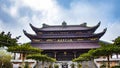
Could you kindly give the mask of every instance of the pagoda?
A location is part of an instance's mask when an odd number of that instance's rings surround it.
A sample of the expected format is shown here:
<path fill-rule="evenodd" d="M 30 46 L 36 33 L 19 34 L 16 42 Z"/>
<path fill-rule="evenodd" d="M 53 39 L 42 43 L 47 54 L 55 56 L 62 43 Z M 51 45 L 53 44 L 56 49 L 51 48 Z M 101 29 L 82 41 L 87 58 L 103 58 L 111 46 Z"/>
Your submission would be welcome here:
<path fill-rule="evenodd" d="M 31 34 L 27 33 L 24 29 L 23 31 L 26 36 L 32 41 L 30 42 L 33 47 L 35 47 L 39 48 L 43 50 L 43 54 L 46 54 L 51 57 L 56 58 L 57 61 L 70 61 L 75 58 L 82 54 L 83 53 L 87 52 L 91 49 L 99 48 L 100 47 L 99 43 L 100 39 L 105 33 L 107 29 L 105 28 L 102 32 L 98 33 L 95 33 L 96 29 L 100 26 L 100 21 L 97 25 L 90 27 L 91 26 L 87 26 L 87 23 L 83 23 L 79 25 L 67 25 L 67 23 L 65 21 L 61 24 L 63 25 L 52 25 L 42 24 L 44 25 L 40 28 L 38 28 L 34 26 L 31 23 L 30 26 L 32 29 L 36 34 Z"/>

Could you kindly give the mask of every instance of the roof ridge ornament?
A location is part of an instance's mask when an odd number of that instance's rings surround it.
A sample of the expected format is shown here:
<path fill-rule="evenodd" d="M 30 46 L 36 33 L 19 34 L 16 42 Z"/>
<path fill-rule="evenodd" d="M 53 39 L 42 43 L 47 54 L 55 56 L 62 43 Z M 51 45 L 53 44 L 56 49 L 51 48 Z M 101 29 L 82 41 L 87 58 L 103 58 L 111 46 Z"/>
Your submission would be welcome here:
<path fill-rule="evenodd" d="M 39 32 L 39 28 L 38 28 L 34 26 L 30 23 L 29 24 L 33 31 L 37 32 L 38 30 Z"/>
<path fill-rule="evenodd" d="M 63 28 L 64 27 L 68 25 L 67 24 L 64 20 L 62 23 Z"/>
<path fill-rule="evenodd" d="M 85 22 L 79 25 L 85 27 L 87 26 L 87 23 Z"/>
<path fill-rule="evenodd" d="M 105 32 L 107 31 L 107 28 L 106 28 L 102 31 Z"/>
<path fill-rule="evenodd" d="M 105 28 L 102 32 L 95 34 L 99 36 L 100 39 L 103 35 L 104 35 L 107 30 L 107 28 Z"/>
<path fill-rule="evenodd" d="M 43 28 L 45 28 L 49 26 L 50 25 L 48 25 L 44 23 L 42 24 L 43 26 Z"/>
<path fill-rule="evenodd" d="M 99 27 L 101 23 L 101 22 L 100 20 L 98 23 Z"/>

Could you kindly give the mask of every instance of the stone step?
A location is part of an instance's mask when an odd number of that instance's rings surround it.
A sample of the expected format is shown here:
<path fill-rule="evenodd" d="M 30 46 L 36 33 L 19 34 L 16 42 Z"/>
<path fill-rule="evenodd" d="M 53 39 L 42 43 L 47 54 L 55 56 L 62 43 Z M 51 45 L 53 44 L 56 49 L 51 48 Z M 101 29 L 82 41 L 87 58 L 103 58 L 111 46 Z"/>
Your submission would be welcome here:
<path fill-rule="evenodd" d="M 82 64 L 82 68 L 97 68 L 96 64 L 92 61 L 83 61 Z"/>

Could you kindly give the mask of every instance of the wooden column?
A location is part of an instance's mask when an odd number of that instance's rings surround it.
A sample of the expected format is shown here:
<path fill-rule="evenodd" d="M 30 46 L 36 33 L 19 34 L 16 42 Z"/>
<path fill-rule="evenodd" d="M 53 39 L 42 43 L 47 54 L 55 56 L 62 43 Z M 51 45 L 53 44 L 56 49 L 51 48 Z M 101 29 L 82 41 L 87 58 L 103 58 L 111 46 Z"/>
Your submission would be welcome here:
<path fill-rule="evenodd" d="M 19 58 L 21 61 L 22 57 L 22 54 L 20 52 L 20 56 Z"/>
<path fill-rule="evenodd" d="M 14 61 L 16 58 L 16 53 L 14 53 Z"/>
<path fill-rule="evenodd" d="M 74 52 L 74 58 L 76 58 L 76 52 L 74 50 L 73 54 Z"/>
<path fill-rule="evenodd" d="M 56 53 L 58 52 L 54 52 L 54 57 L 56 60 Z"/>

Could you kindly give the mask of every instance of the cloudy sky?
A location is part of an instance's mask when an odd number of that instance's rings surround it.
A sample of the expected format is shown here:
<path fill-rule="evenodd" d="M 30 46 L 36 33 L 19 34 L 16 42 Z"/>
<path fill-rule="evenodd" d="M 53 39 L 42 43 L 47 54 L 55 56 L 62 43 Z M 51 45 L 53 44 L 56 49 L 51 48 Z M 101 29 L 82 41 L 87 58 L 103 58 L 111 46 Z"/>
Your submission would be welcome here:
<path fill-rule="evenodd" d="M 0 32 L 3 31 L 8 32 L 9 30 L 12 34 L 12 37 L 15 37 L 20 35 L 22 36 L 19 40 L 20 43 L 23 43 L 31 41 L 23 34 L 23 29 L 24 29 L 29 33 L 34 34 L 34 33 L 31 28 L 30 29 L 29 23 L 31 23 L 35 26 L 40 28 L 44 22 L 45 23 L 51 25 L 61 25 L 62 21 L 66 21 L 68 25 L 78 25 L 82 23 L 87 22 L 87 25 L 90 26 L 94 26 L 100 21 L 101 21 L 101 25 L 97 30 L 95 33 L 99 33 L 99 32 L 103 31 L 104 28 L 108 28 L 106 34 L 100 39 L 106 41 L 110 41 L 114 39 L 119 36 L 120 36 L 120 0 L 0 0 Z"/>

